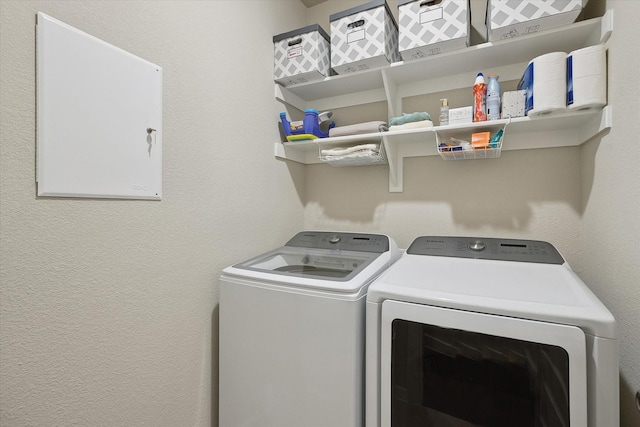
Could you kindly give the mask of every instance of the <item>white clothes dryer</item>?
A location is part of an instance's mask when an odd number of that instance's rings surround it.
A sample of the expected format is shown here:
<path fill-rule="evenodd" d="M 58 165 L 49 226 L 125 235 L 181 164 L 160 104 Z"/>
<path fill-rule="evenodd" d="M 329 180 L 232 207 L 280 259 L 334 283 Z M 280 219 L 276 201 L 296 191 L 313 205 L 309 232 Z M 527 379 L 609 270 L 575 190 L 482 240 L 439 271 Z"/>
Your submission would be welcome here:
<path fill-rule="evenodd" d="M 224 427 L 329 427 L 361 427 L 364 421 L 364 358 L 365 304 L 368 285 L 401 256 L 396 244 L 389 236 L 373 234 L 307 231 L 299 233 L 281 247 L 241 263 L 225 268 L 220 278 L 219 373 L 219 426 Z"/>
<path fill-rule="evenodd" d="M 616 325 L 613 316 L 575 273 L 551 244 L 539 241 L 425 236 L 416 239 L 401 258 L 369 287 L 367 299 L 366 427 L 443 426 L 469 427 L 484 426 L 610 427 L 619 425 L 619 367 Z"/>

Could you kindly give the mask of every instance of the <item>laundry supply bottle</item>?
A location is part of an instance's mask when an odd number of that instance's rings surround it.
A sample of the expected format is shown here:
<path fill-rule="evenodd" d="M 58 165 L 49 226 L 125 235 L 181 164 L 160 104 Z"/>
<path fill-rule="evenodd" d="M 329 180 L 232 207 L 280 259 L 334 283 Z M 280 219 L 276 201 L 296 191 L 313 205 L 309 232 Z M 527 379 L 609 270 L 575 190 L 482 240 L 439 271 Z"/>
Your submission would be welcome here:
<path fill-rule="evenodd" d="M 440 99 L 441 103 L 439 121 L 440 126 L 448 125 L 449 123 L 449 113 L 448 98 Z"/>
<path fill-rule="evenodd" d="M 489 80 L 487 86 L 487 97 L 486 95 L 487 114 L 488 120 L 496 120 L 500 118 L 500 85 L 498 81 L 499 75 L 492 74 L 488 76 Z"/>
<path fill-rule="evenodd" d="M 477 75 L 473 88 L 474 103 L 473 118 L 473 122 L 485 121 L 487 120 L 486 109 L 486 100 L 487 86 L 485 82 L 483 74 L 480 71 Z"/>

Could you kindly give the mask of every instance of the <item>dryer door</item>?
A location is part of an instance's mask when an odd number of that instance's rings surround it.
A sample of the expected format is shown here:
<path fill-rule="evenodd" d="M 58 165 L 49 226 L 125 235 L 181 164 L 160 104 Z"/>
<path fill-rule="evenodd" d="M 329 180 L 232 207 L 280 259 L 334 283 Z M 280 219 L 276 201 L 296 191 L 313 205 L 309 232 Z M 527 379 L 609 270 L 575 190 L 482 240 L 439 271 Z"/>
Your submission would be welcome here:
<path fill-rule="evenodd" d="M 454 426 L 458 427 L 487 426 L 497 427 L 504 426 L 532 427 L 543 426 L 587 426 L 586 350 L 584 332 L 577 327 L 387 300 L 382 304 L 381 345 L 381 427 L 428 426 Z"/>

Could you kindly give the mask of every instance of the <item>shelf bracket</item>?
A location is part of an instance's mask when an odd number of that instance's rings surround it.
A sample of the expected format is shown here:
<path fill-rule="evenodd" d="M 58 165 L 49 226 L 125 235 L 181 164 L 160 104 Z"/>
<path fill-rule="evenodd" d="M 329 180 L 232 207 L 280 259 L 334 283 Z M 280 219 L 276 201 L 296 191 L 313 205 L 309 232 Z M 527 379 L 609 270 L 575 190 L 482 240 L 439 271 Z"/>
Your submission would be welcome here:
<path fill-rule="evenodd" d="M 602 18 L 600 25 L 600 43 L 606 43 L 609 39 L 612 33 L 613 29 L 613 10 L 609 9 L 605 13 Z"/>
<path fill-rule="evenodd" d="M 382 141 L 386 152 L 389 170 L 389 192 L 403 192 L 403 158 L 399 156 L 398 144 L 391 143 L 386 136 L 383 136 Z"/>
<path fill-rule="evenodd" d="M 275 84 L 275 96 L 276 100 L 286 105 L 297 109 L 303 112 L 306 108 L 306 101 L 299 97 L 289 90 L 279 84 Z"/>
<path fill-rule="evenodd" d="M 593 118 L 593 120 L 585 124 L 579 132 L 579 145 L 580 145 L 597 136 L 609 131 L 612 126 L 612 106 L 605 106 L 598 115 Z"/>
<path fill-rule="evenodd" d="M 402 108 L 401 107 L 401 100 L 398 95 L 397 85 L 396 84 L 386 70 L 382 70 L 382 76 L 388 108 L 388 117 L 395 117 L 400 116 Z"/>

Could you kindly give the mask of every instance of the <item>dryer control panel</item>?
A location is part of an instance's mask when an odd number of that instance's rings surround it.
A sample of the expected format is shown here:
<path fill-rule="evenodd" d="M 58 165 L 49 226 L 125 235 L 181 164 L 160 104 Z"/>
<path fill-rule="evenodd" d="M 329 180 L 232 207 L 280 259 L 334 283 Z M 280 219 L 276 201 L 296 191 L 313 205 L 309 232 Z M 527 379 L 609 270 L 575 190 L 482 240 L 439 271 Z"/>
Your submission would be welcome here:
<path fill-rule="evenodd" d="M 357 233 L 325 232 L 319 232 L 308 231 L 298 233 L 286 243 L 286 246 L 322 249 L 381 253 L 389 251 L 390 246 L 388 237 L 384 235 Z"/>
<path fill-rule="evenodd" d="M 511 261 L 553 264 L 563 264 L 564 260 L 558 251 L 549 242 L 530 240 L 502 239 L 492 238 L 461 237 L 423 236 L 416 239 L 407 250 L 407 254 L 467 258 Z"/>

